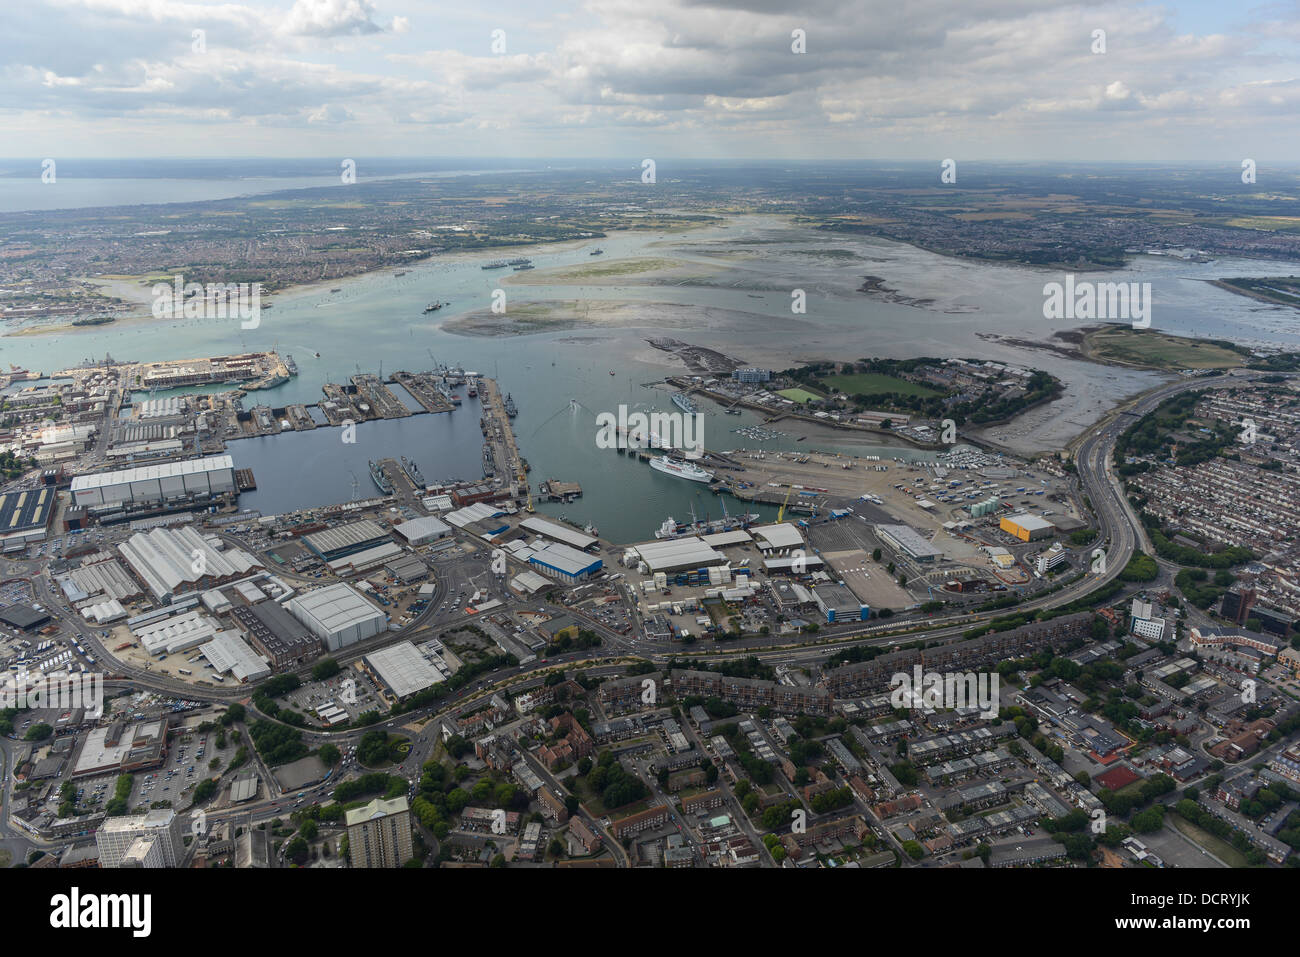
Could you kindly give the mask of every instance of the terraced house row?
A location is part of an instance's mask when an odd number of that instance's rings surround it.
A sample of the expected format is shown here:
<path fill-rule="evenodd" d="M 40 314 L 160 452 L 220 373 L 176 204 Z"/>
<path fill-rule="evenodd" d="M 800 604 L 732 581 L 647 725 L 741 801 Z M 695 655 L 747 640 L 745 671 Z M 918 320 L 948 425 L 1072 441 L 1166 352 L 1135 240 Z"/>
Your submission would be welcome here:
<path fill-rule="evenodd" d="M 1059 650 L 1076 641 L 1089 639 L 1093 616 L 1092 612 L 1081 612 L 1042 622 L 1034 622 L 1012 629 L 938 647 L 919 649 L 905 649 L 879 656 L 873 660 L 845 665 L 825 672 L 820 684 L 837 697 L 872 694 L 887 688 L 893 675 L 900 672 L 909 674 L 916 664 L 930 672 L 962 672 L 991 667 L 1004 660 L 1032 655 L 1046 648 Z"/>
<path fill-rule="evenodd" d="M 743 710 L 753 710 L 765 706 L 781 713 L 827 715 L 831 712 L 832 696 L 827 689 L 819 687 L 789 686 L 767 680 L 729 677 L 718 673 L 676 669 L 671 672 L 671 689 L 677 697 L 695 696 L 720 698 L 734 704 Z"/>

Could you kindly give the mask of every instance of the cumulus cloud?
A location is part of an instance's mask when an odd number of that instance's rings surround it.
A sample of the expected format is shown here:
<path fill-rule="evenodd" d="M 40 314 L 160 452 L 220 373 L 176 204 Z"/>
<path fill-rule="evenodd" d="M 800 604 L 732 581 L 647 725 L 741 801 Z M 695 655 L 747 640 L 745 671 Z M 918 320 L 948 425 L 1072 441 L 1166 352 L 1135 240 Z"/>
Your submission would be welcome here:
<path fill-rule="evenodd" d="M 433 18 L 418 0 L 32 0 L 9 12 L 10 33 L 0 41 L 0 110 L 67 128 L 114 115 L 120 128 L 136 118 L 167 116 L 170 122 L 267 121 L 341 137 L 382 134 L 390 144 L 434 126 L 453 136 L 441 141 L 467 153 L 500 145 L 503 132 L 514 150 L 554 156 L 653 148 L 690 156 L 696 142 L 724 155 L 784 154 L 905 156 L 1046 154 L 1066 143 L 1111 158 L 1115 141 L 1146 147 L 1150 158 L 1195 156 L 1233 147 L 1242 129 L 1294 156 L 1300 132 L 1277 121 L 1300 105 L 1300 55 L 1280 42 L 1300 35 L 1274 8 L 1234 10 L 1217 31 L 1181 31 L 1168 12 L 1138 0 L 1050 3 L 1039 0 L 808 0 L 795 11 L 779 0 L 560 0 L 543 12 L 527 0 L 507 0 L 489 12 L 468 9 Z M 499 27 L 509 34 L 508 53 L 493 53 L 488 35 Z M 206 53 L 190 49 L 193 28 L 206 30 Z M 1091 52 L 1095 29 L 1107 31 L 1107 53 Z M 806 53 L 791 49 L 794 30 L 804 31 Z"/>
<path fill-rule="evenodd" d="M 285 33 L 304 36 L 327 37 L 361 34 L 378 33 L 382 28 L 374 22 L 375 6 L 370 0 L 297 0 L 280 27 Z"/>

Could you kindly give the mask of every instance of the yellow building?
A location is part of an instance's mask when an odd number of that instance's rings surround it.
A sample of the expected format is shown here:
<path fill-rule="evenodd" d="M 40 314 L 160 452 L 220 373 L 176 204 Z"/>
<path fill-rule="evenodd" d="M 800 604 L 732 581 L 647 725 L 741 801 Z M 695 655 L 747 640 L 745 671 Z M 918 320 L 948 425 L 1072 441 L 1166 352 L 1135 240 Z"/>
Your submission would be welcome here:
<path fill-rule="evenodd" d="M 1055 526 L 1049 521 L 1041 517 L 1027 514 L 1010 515 L 1000 518 L 1000 529 L 1024 542 L 1028 542 L 1048 537 L 1055 531 Z"/>

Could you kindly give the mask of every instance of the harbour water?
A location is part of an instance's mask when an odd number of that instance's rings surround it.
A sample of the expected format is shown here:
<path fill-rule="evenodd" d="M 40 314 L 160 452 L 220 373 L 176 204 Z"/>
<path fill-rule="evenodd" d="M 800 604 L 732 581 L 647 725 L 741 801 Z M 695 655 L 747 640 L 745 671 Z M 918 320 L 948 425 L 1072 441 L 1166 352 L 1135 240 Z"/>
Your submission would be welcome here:
<path fill-rule="evenodd" d="M 134 320 L 54 334 L 0 338 L 0 360 L 47 373 L 111 351 L 115 358 L 162 359 L 274 349 L 294 356 L 301 374 L 283 386 L 251 396 L 248 404 L 316 403 L 323 381 L 341 382 L 358 371 L 418 371 L 443 362 L 494 377 L 520 408 L 514 429 L 534 486 L 544 478 L 579 481 L 585 495 L 569 505 L 538 505 L 538 510 L 597 525 L 603 537 L 620 542 L 647 539 L 667 515 L 722 514 L 715 497 L 701 486 L 658 473 L 633 459 L 596 447 L 594 413 L 618 409 L 675 412 L 669 390 L 645 385 L 685 371 L 680 361 L 647 345 L 648 337 L 668 336 L 722 351 L 748 363 L 782 370 L 806 359 L 955 354 L 996 359 L 1045 369 L 1067 381 L 1067 399 L 1035 411 L 1013 430 L 1033 448 L 1057 448 L 1117 400 L 1162 380 L 1154 374 L 1091 364 L 1013 341 L 1047 341 L 1055 329 L 1041 316 L 1042 286 L 1055 272 L 955 261 L 894 243 L 809 233 L 768 217 L 741 217 L 728 228 L 710 227 L 672 238 L 651 234 L 618 234 L 599 238 L 603 263 L 634 256 L 699 261 L 703 245 L 731 251 L 736 240 L 763 240 L 766 258 L 743 269 L 734 286 L 699 284 L 524 285 L 479 267 L 493 254 L 460 254 L 409 266 L 401 278 L 388 271 L 277 294 L 255 330 L 228 320 Z M 463 471 L 475 479 L 481 438 L 477 412 L 468 398 L 455 413 L 361 425 L 356 447 L 342 446 L 334 429 L 232 443 L 236 466 L 253 468 L 260 488 L 245 503 L 266 512 L 351 498 L 351 471 L 369 495 L 366 459 L 404 454 L 416 459 L 429 482 Z M 1142 256 L 1127 270 L 1090 275 L 1098 281 L 1152 281 L 1155 285 L 1154 327 L 1183 334 L 1300 345 L 1293 317 L 1211 287 L 1203 280 L 1226 275 L 1270 275 L 1287 265 L 1240 261 L 1202 264 Z M 446 324 L 486 308 L 499 287 L 513 302 L 618 300 L 644 309 L 645 323 L 596 323 L 559 332 L 495 337 L 455 334 Z M 866 444 L 825 428 L 796 446 L 794 433 L 760 444 L 765 449 L 825 449 L 911 458 L 906 448 Z M 754 412 L 730 417 L 702 399 L 706 447 L 722 451 L 756 444 L 731 430 L 761 424 Z M 595 241 L 521 249 L 542 271 L 556 266 L 588 266 Z M 883 275 L 905 295 L 935 300 L 928 309 L 853 294 L 865 272 Z M 854 249 L 863 261 L 852 266 L 782 253 L 783 245 Z M 789 314 L 789 287 L 818 289 L 805 316 Z M 434 298 L 451 304 L 435 314 L 422 311 Z"/>
<path fill-rule="evenodd" d="M 379 495 L 368 470 L 368 461 L 405 456 L 415 461 L 429 484 L 451 478 L 480 479 L 482 436 L 478 423 L 478 403 L 469 400 L 453 414 L 420 414 L 406 418 L 364 422 L 355 427 L 355 443 L 343 443 L 344 429 L 332 427 L 236 440 L 227 446 L 237 468 L 251 468 L 259 488 L 240 495 L 240 506 L 270 515 L 302 508 L 369 498 Z"/>

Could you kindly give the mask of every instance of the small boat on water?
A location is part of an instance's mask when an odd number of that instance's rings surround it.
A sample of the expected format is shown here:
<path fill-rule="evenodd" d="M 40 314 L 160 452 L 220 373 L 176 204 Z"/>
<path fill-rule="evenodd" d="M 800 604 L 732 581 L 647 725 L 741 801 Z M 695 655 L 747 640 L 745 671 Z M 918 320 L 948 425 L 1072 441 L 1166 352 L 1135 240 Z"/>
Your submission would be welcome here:
<path fill-rule="evenodd" d="M 484 270 L 491 270 L 505 268 L 510 264 L 504 260 L 495 260 L 481 267 Z"/>
<path fill-rule="evenodd" d="M 341 291 L 341 287 L 336 287 L 329 290 L 331 294 L 340 292 Z"/>
<path fill-rule="evenodd" d="M 425 307 L 424 312 L 425 314 L 439 310 L 450 303 L 446 302 L 441 302 L 434 300 L 436 301 L 430 303 Z"/>
<path fill-rule="evenodd" d="M 604 252 L 604 250 L 600 248 L 597 248 L 588 255 L 595 256 L 602 255 Z"/>

